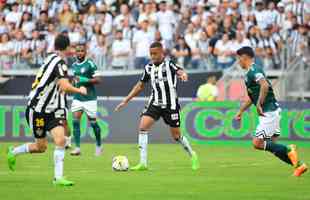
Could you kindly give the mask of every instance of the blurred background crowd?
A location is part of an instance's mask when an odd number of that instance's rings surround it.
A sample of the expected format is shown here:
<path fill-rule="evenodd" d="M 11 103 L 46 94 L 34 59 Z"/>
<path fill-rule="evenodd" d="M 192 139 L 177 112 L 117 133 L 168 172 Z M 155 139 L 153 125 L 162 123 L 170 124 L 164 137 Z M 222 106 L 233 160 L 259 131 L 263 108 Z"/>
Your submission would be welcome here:
<path fill-rule="evenodd" d="M 310 2 L 301 0 L 243 0 L 119 0 L 21 0 L 0 0 L 0 70 L 38 68 L 47 54 L 53 51 L 53 44 L 55 36 L 60 33 L 68 35 L 71 42 L 69 64 L 74 61 L 74 48 L 76 44 L 86 43 L 88 48 L 88 56 L 94 59 L 100 70 L 123 70 L 142 69 L 149 59 L 148 47 L 152 41 L 161 41 L 165 49 L 166 55 L 185 68 L 211 71 L 227 69 L 234 63 L 236 50 L 243 46 L 252 46 L 256 52 L 256 61 L 266 69 L 280 69 L 285 61 L 300 55 L 307 63 L 310 58 Z"/>

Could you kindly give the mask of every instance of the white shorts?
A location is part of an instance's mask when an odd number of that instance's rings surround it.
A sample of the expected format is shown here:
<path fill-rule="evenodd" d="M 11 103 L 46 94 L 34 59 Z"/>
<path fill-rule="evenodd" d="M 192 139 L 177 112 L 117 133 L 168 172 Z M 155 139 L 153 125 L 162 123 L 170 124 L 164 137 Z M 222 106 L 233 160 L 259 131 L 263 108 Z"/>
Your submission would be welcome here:
<path fill-rule="evenodd" d="M 97 102 L 96 100 L 86 101 L 82 101 L 76 100 L 74 99 L 71 106 L 71 110 L 72 112 L 83 111 L 87 114 L 88 117 L 92 118 L 96 118 L 97 116 Z"/>
<path fill-rule="evenodd" d="M 256 129 L 255 136 L 255 137 L 264 139 L 267 138 L 267 139 L 272 137 L 273 136 L 279 136 L 280 134 L 280 121 L 281 117 L 280 112 L 281 114 L 281 110 L 279 107 L 277 110 L 269 112 L 265 112 L 264 115 L 266 116 L 259 116 L 259 123 Z"/>

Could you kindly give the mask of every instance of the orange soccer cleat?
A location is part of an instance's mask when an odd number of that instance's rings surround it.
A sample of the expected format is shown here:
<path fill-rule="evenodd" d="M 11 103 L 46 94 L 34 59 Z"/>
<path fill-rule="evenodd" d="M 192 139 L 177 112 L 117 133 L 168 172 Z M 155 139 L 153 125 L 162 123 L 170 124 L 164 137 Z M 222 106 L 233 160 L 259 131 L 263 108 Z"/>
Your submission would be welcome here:
<path fill-rule="evenodd" d="M 295 169 L 294 174 L 294 176 L 299 177 L 300 176 L 307 171 L 308 168 L 306 164 L 303 164 L 301 165 Z"/>

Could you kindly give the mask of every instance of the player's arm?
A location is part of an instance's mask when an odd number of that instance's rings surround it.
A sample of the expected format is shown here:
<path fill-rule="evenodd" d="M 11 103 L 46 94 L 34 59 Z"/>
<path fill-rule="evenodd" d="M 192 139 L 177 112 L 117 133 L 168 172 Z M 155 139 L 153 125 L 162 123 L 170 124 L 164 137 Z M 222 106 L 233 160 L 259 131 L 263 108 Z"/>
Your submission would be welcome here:
<path fill-rule="evenodd" d="M 188 75 L 183 68 L 182 68 L 178 65 L 173 62 L 169 62 L 171 63 L 169 64 L 171 69 L 175 71 L 178 77 L 179 78 L 183 81 L 187 81 L 188 79 Z"/>
<path fill-rule="evenodd" d="M 76 81 L 83 84 L 98 84 L 102 81 L 101 80 L 99 76 L 94 76 L 91 78 L 89 78 L 81 76 L 77 76 L 76 78 L 75 76 Z"/>
<path fill-rule="evenodd" d="M 119 111 L 121 108 L 125 107 L 132 98 L 136 96 L 144 89 L 145 85 L 145 83 L 149 81 L 150 80 L 150 76 L 146 67 L 139 82 L 133 87 L 129 93 L 125 98 L 115 109 L 115 111 Z"/>
<path fill-rule="evenodd" d="M 88 61 L 91 67 L 92 72 L 92 76 L 93 77 L 89 78 L 82 76 L 76 77 L 76 78 L 79 83 L 86 84 L 99 84 L 101 81 L 100 75 L 96 64 L 91 60 L 89 59 Z"/>
<path fill-rule="evenodd" d="M 131 89 L 130 93 L 125 97 L 125 98 L 115 109 L 115 111 L 119 111 L 122 108 L 126 106 L 131 99 L 135 97 L 143 90 L 145 85 L 144 82 L 140 81 Z"/>
<path fill-rule="evenodd" d="M 265 99 L 268 93 L 269 85 L 266 79 L 265 78 L 261 78 L 258 82 L 260 86 L 260 91 L 259 96 L 256 107 L 257 107 L 257 111 L 259 115 L 264 116 L 262 108 L 263 103 L 264 105 Z"/>
<path fill-rule="evenodd" d="M 87 91 L 85 87 L 83 87 L 77 88 L 72 85 L 67 78 L 61 78 L 57 83 L 61 91 L 62 91 L 66 93 L 79 93 L 83 95 L 86 95 L 87 93 Z"/>
<path fill-rule="evenodd" d="M 61 62 L 55 67 L 53 72 L 56 77 L 60 79 L 58 81 L 57 83 L 61 91 L 65 92 L 66 93 L 79 93 L 83 95 L 86 95 L 87 93 L 87 91 L 85 87 L 83 87 L 77 88 L 73 86 L 70 82 L 68 78 L 68 74 L 67 65 L 63 62 Z"/>
<path fill-rule="evenodd" d="M 242 104 L 238 112 L 235 117 L 236 120 L 241 120 L 241 119 L 243 112 L 245 112 L 252 104 L 252 102 L 250 98 L 249 98 L 243 103 Z"/>
<path fill-rule="evenodd" d="M 185 70 L 180 68 L 180 69 L 177 70 L 177 74 L 179 78 L 183 81 L 187 81 L 188 79 L 188 75 L 185 71 Z"/>

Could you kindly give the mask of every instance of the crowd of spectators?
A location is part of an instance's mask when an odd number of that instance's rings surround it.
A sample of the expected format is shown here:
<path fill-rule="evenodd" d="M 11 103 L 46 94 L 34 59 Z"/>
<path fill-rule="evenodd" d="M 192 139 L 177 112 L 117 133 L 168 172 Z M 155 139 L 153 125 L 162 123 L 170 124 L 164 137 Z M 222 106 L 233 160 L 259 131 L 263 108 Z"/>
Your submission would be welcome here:
<path fill-rule="evenodd" d="M 55 36 L 60 33 L 69 35 L 71 43 L 71 53 L 73 58 L 75 45 L 79 43 L 87 43 L 89 57 L 93 58 L 101 70 L 114 69 L 141 69 L 149 60 L 148 47 L 152 41 L 161 41 L 168 56 L 180 65 L 188 69 L 222 70 L 230 67 L 236 60 L 235 53 L 237 49 L 243 46 L 252 46 L 256 52 L 256 61 L 267 69 L 278 69 L 287 57 L 303 56 L 305 60 L 310 58 L 309 54 L 310 30 L 310 3 L 302 0 L 242 0 L 138 0 L 19 0 L 0 0 L 0 69 L 23 69 L 38 68 L 47 54 L 53 51 L 53 44 Z M 74 61 L 69 59 L 69 63 Z"/>

